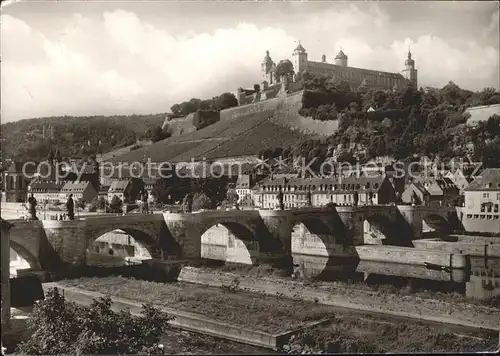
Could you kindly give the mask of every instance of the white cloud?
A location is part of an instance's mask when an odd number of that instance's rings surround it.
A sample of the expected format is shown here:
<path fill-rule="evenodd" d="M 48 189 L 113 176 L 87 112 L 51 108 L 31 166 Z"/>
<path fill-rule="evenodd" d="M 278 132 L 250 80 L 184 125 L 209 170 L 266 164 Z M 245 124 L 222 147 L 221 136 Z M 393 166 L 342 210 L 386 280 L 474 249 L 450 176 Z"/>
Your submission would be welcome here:
<path fill-rule="evenodd" d="M 327 54 L 327 60 L 331 62 L 341 46 L 348 56 L 350 65 L 396 72 L 402 68 L 409 44 L 414 55 L 421 85 L 443 86 L 451 79 L 463 87 L 479 89 L 485 86 L 498 86 L 498 48 L 479 45 L 471 41 L 458 48 L 439 36 L 425 35 L 413 38 L 394 38 L 390 28 L 390 18 L 376 5 L 370 5 L 367 11 L 363 11 L 351 4 L 344 10 L 329 11 L 312 15 L 308 21 L 285 27 L 273 22 L 264 27 L 248 22 L 238 24 L 231 28 L 220 28 L 208 33 L 171 34 L 159 25 L 145 21 L 132 12 L 121 10 L 106 12 L 99 18 L 75 14 L 54 34 L 43 33 L 11 15 L 2 15 L 2 121 L 41 116 L 166 112 L 174 103 L 195 97 L 204 98 L 260 81 L 260 64 L 266 50 L 270 50 L 274 62 L 290 57 L 297 39 L 301 39 L 312 60 L 320 60 L 321 53 Z M 375 31 L 391 31 L 392 44 L 372 41 Z M 486 31 L 496 23 L 494 18 Z"/>

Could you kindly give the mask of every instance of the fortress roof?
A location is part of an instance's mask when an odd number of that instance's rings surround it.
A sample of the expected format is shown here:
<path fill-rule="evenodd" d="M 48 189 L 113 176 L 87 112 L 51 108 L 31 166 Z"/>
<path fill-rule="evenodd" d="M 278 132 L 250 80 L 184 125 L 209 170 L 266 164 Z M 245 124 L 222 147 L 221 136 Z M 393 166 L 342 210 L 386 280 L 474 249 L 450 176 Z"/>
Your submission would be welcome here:
<path fill-rule="evenodd" d="M 336 59 L 346 59 L 348 58 L 346 54 L 345 54 L 341 49 L 335 58 Z"/>
<path fill-rule="evenodd" d="M 294 51 L 300 51 L 305 52 L 305 50 L 301 44 L 299 42 L 299 44 L 295 49 Z"/>
<path fill-rule="evenodd" d="M 355 72 L 359 73 L 360 72 L 364 74 L 377 75 L 389 77 L 396 79 L 404 78 L 404 76 L 400 73 L 387 72 L 378 70 L 374 70 L 370 69 L 353 67 L 347 66 L 348 67 L 340 66 L 335 64 L 312 61 L 308 61 L 308 65 L 312 65 L 314 67 L 319 68 L 330 69 L 334 69 L 343 71 L 348 72 Z"/>

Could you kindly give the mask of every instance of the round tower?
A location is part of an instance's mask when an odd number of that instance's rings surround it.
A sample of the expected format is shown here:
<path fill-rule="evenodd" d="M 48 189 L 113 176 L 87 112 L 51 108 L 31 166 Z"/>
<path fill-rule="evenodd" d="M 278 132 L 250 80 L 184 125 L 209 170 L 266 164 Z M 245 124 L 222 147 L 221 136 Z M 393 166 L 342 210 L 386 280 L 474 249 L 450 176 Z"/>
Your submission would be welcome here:
<path fill-rule="evenodd" d="M 335 65 L 346 67 L 348 66 L 348 58 L 346 54 L 341 49 L 339 53 L 336 56 L 334 60 Z"/>
<path fill-rule="evenodd" d="M 297 74 L 305 70 L 307 66 L 307 53 L 306 51 L 300 43 L 300 41 L 299 40 L 299 44 L 295 49 L 292 55 L 293 59 L 293 65 L 295 74 Z"/>

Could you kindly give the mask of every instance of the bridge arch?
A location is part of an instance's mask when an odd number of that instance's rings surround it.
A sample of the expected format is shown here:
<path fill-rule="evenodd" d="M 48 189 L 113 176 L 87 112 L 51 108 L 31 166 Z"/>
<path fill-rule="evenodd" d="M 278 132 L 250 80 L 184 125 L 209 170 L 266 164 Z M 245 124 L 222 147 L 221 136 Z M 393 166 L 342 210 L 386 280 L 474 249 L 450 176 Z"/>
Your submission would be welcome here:
<path fill-rule="evenodd" d="M 430 212 L 423 215 L 423 222 L 425 223 L 423 229 L 429 228 L 435 231 L 439 232 L 448 233 L 452 232 L 452 228 L 450 223 L 447 218 L 440 214 L 432 212 Z"/>
<path fill-rule="evenodd" d="M 33 255 L 30 251 L 20 244 L 15 241 L 11 240 L 10 243 L 10 248 L 20 256 L 23 260 L 27 262 L 31 269 L 36 270 L 41 270 L 42 268 L 41 264 L 38 258 Z"/>
<path fill-rule="evenodd" d="M 170 243 L 165 243 L 159 238 L 158 233 L 152 229 L 145 228 L 139 224 L 129 225 L 124 223 L 123 226 L 118 225 L 110 226 L 106 226 L 96 229 L 88 229 L 86 232 L 86 244 L 85 249 L 88 257 L 96 253 L 101 254 L 108 254 L 113 256 L 120 255 L 125 256 L 127 251 L 129 256 L 133 252 L 124 247 L 128 245 L 134 247 L 134 254 L 139 248 L 145 257 L 160 259 L 164 258 L 164 254 L 176 254 L 178 247 L 175 242 L 168 238 L 167 233 L 164 240 Z M 117 245 L 124 245 L 122 248 Z"/>
<path fill-rule="evenodd" d="M 327 221 L 318 217 L 298 217 L 292 221 L 291 238 L 291 250 L 294 263 L 299 274 L 303 277 L 314 277 L 322 279 L 327 279 L 335 277 L 334 271 L 339 269 L 345 259 L 344 254 L 346 248 L 345 243 L 345 233 L 342 229 L 340 224 L 336 230 L 330 219 Z"/>
<path fill-rule="evenodd" d="M 254 229 L 246 223 L 237 221 L 225 220 L 213 221 L 206 224 L 200 229 L 201 245 L 201 257 L 206 259 L 253 265 L 257 262 L 261 252 L 261 244 Z"/>

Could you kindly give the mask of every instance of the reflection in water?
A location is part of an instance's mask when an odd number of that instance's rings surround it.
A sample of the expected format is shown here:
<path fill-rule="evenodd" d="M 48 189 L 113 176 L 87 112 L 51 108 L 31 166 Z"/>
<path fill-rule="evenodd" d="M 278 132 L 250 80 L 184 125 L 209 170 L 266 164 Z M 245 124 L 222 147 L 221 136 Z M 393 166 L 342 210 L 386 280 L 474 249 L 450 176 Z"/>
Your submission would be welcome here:
<path fill-rule="evenodd" d="M 414 265 L 395 263 L 368 261 L 351 262 L 338 260 L 332 262 L 328 257 L 294 254 L 294 264 L 299 266 L 301 276 L 305 278 L 314 278 L 324 280 L 343 280 L 364 281 L 375 284 L 404 285 L 410 284 L 414 288 L 433 291 L 450 292 L 458 292 L 467 296 L 480 299 L 486 299 L 500 295 L 500 258 L 470 257 L 470 268 L 465 270 L 455 269 L 437 269 L 429 268 L 424 265 Z"/>

